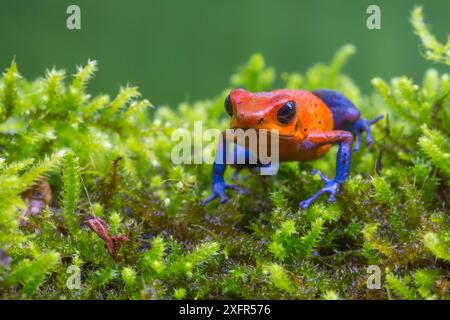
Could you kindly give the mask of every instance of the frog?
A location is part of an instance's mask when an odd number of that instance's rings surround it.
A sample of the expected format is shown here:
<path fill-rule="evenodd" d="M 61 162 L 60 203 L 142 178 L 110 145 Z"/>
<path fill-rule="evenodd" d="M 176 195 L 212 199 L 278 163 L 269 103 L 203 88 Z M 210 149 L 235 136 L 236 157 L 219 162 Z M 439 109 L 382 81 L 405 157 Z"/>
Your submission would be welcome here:
<path fill-rule="evenodd" d="M 364 135 L 365 145 L 369 147 L 374 143 L 370 127 L 383 118 L 383 114 L 371 120 L 367 120 L 361 117 L 361 112 L 350 99 L 338 91 L 329 89 L 319 89 L 311 91 L 298 89 L 279 89 L 271 91 L 253 93 L 245 89 L 237 88 L 230 91 L 223 102 L 226 113 L 230 116 L 230 129 L 235 130 L 239 129 L 244 130 L 253 129 L 257 132 L 264 130 L 271 132 L 277 132 L 278 141 L 278 154 L 279 162 L 297 161 L 304 162 L 317 160 L 325 155 L 334 145 L 338 146 L 336 161 L 335 177 L 331 179 L 315 168 L 310 174 L 314 175 L 318 174 L 324 186 L 310 197 L 298 203 L 299 207 L 306 210 L 322 195 L 328 195 L 328 203 L 335 202 L 338 194 L 349 177 L 352 159 L 352 153 L 360 150 Z M 222 204 L 229 200 L 225 190 L 236 190 L 242 194 L 248 194 L 247 190 L 237 185 L 225 182 L 224 176 L 227 165 L 225 159 L 227 152 L 224 142 L 229 133 L 224 131 L 215 154 L 221 154 L 223 158 L 216 157 L 212 166 L 212 194 L 202 202 L 203 206 L 218 198 Z M 247 168 L 255 170 L 265 168 L 271 164 L 240 162 L 227 163 L 237 170 L 231 179 L 236 180 L 237 176 L 241 170 Z M 233 150 L 235 154 L 233 159 L 238 159 L 237 153 L 242 153 L 246 160 L 253 154 L 247 144 L 236 144 Z"/>

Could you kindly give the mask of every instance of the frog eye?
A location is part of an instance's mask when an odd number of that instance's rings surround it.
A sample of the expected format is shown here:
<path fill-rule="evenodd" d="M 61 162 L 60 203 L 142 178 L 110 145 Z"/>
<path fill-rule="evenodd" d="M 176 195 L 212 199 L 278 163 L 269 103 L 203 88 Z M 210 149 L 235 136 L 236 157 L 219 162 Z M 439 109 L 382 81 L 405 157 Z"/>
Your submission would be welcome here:
<path fill-rule="evenodd" d="M 282 124 L 288 124 L 294 119 L 296 112 L 296 103 L 293 101 L 287 101 L 283 106 L 278 109 L 277 116 L 278 121 Z"/>
<path fill-rule="evenodd" d="M 229 94 L 225 100 L 224 104 L 226 112 L 231 116 L 233 115 L 233 107 L 232 102 L 230 96 Z"/>

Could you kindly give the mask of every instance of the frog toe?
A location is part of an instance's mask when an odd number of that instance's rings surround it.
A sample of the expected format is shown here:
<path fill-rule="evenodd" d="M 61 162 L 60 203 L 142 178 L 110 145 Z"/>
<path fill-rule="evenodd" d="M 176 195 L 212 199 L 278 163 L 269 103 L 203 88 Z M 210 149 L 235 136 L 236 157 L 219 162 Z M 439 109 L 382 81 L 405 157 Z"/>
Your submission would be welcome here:
<path fill-rule="evenodd" d="M 355 135 L 357 136 L 357 141 L 356 139 L 355 145 L 353 149 L 354 152 L 358 152 L 360 149 L 361 144 L 362 136 L 361 132 L 359 132 Z"/>
<path fill-rule="evenodd" d="M 241 187 L 231 184 L 227 184 L 223 182 L 220 182 L 213 185 L 213 190 L 212 195 L 207 198 L 202 202 L 202 206 L 204 206 L 217 198 L 220 198 L 220 204 L 222 204 L 228 201 L 229 199 L 225 192 L 226 189 L 230 189 L 238 191 L 240 194 L 244 195 L 248 193 L 249 192 L 245 189 Z"/>
<path fill-rule="evenodd" d="M 308 200 L 303 200 L 305 201 L 301 201 L 299 204 L 299 206 L 303 209 L 307 209 L 311 204 Z"/>
<path fill-rule="evenodd" d="M 299 203 L 299 205 L 302 209 L 306 209 L 318 198 L 323 194 L 328 194 L 328 203 L 332 203 L 336 201 L 336 196 L 339 191 L 340 185 L 341 183 L 334 180 L 329 180 L 328 178 L 328 181 L 324 187 L 311 197 Z"/>
<path fill-rule="evenodd" d="M 384 116 L 382 113 L 381 115 L 380 115 L 374 119 L 368 121 L 369 125 L 372 125 L 376 123 L 385 117 Z"/>
<path fill-rule="evenodd" d="M 219 196 L 215 194 L 214 194 L 210 196 L 203 201 L 202 201 L 201 205 L 204 206 L 205 206 L 210 202 L 214 200 Z"/>
<path fill-rule="evenodd" d="M 235 190 L 239 192 L 240 194 L 244 195 L 248 194 L 248 191 L 245 189 L 239 186 L 231 184 L 226 184 L 226 188 Z"/>
<path fill-rule="evenodd" d="M 330 182 L 331 180 L 324 175 L 320 170 L 316 169 L 315 169 L 311 171 L 311 175 L 313 175 L 313 176 L 317 174 L 319 175 L 322 181 L 322 182 L 326 184 Z"/>
<path fill-rule="evenodd" d="M 333 203 L 336 202 L 336 196 L 333 192 L 328 198 L 327 202 L 329 203 Z"/>
<path fill-rule="evenodd" d="M 365 145 L 369 147 L 373 144 L 373 141 L 371 129 L 371 125 L 375 124 L 385 116 L 381 115 L 372 120 L 368 120 L 361 118 L 353 124 L 349 131 L 353 132 L 357 137 L 353 151 L 357 152 L 360 148 L 362 138 L 362 134 L 364 131 L 365 135 Z"/>
<path fill-rule="evenodd" d="M 384 115 L 380 115 L 374 119 L 370 120 L 364 120 L 366 124 L 365 126 L 366 136 L 366 142 L 365 140 L 366 146 L 370 146 L 373 145 L 373 140 L 370 126 L 374 124 L 375 124 L 382 119 L 383 119 Z"/>

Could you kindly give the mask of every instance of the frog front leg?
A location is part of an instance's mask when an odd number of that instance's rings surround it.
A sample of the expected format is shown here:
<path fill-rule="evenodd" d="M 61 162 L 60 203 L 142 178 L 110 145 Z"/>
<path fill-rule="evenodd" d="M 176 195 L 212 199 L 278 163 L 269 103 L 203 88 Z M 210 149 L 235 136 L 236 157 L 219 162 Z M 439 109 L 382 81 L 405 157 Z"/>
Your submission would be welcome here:
<path fill-rule="evenodd" d="M 202 203 L 203 206 L 219 197 L 221 204 L 229 200 L 225 192 L 226 189 L 231 189 L 239 191 L 241 194 L 245 194 L 246 190 L 236 185 L 226 183 L 224 179 L 227 164 L 233 164 L 238 170 L 246 167 L 245 163 L 249 156 L 250 155 L 248 150 L 242 148 L 246 153 L 242 154 L 242 150 L 236 145 L 233 150 L 233 158 L 231 159 L 226 155 L 231 138 L 226 136 L 226 132 L 223 132 L 219 141 L 213 166 L 212 173 L 212 195 L 205 199 Z M 244 164 L 240 164 L 242 157 L 244 155 Z"/>
<path fill-rule="evenodd" d="M 306 138 L 300 145 L 300 152 L 303 150 L 310 150 L 328 144 L 338 144 L 339 146 L 336 162 L 336 175 L 334 179 L 329 179 L 317 170 L 313 170 L 312 174 L 319 173 L 323 182 L 326 185 L 311 197 L 299 203 L 301 208 L 305 209 L 309 207 L 317 198 L 323 194 L 328 194 L 328 202 L 334 202 L 341 185 L 343 183 L 347 180 L 350 172 L 352 153 L 353 136 L 350 132 L 341 130 L 333 130 L 331 131 L 326 131 L 322 132 L 316 131 L 311 131 Z"/>

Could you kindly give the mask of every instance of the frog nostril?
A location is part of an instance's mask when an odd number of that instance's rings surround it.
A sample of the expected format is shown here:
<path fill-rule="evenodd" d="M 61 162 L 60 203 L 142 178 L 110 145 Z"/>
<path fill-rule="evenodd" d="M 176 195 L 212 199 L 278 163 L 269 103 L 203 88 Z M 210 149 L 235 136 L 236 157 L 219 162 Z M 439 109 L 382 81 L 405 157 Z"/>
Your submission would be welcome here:
<path fill-rule="evenodd" d="M 258 124 L 263 124 L 264 122 L 264 118 L 261 118 L 258 120 Z"/>

